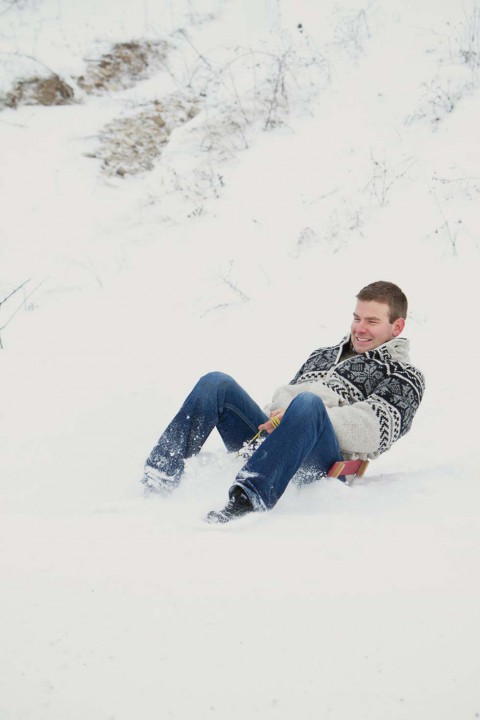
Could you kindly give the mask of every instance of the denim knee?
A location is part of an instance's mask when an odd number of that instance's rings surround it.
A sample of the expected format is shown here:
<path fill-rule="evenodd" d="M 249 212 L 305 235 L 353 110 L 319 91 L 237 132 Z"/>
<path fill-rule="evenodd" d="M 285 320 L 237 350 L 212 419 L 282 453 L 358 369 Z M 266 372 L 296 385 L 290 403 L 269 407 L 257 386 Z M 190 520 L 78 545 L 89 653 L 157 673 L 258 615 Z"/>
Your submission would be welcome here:
<path fill-rule="evenodd" d="M 325 406 L 323 400 L 317 395 L 309 391 L 305 391 L 296 396 L 291 402 L 287 409 L 288 410 L 295 410 L 296 412 L 305 413 L 310 417 L 316 414 L 323 416 L 326 412 Z"/>
<path fill-rule="evenodd" d="M 211 371 L 202 376 L 197 383 L 196 387 L 206 388 L 211 389 L 217 389 L 220 385 L 225 384 L 235 383 L 234 379 L 229 375 L 219 371 Z"/>

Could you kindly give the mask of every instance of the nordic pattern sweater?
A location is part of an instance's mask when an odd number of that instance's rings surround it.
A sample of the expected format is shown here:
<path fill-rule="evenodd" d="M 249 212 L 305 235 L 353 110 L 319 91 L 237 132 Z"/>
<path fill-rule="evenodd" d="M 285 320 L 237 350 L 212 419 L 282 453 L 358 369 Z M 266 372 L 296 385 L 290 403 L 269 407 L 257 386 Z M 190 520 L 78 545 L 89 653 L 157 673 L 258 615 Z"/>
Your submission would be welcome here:
<path fill-rule="evenodd" d="M 349 344 L 350 337 L 346 336 L 338 345 L 314 350 L 290 383 L 275 390 L 271 404 L 266 408 L 267 412 L 275 409 L 286 408 L 294 397 L 303 392 L 312 392 L 323 400 L 337 437 L 344 458 L 373 459 L 390 448 L 392 444 L 409 431 L 422 398 L 425 386 L 423 374 L 409 362 L 409 343 L 407 339 L 396 338 L 370 351 L 342 359 L 342 354 Z"/>

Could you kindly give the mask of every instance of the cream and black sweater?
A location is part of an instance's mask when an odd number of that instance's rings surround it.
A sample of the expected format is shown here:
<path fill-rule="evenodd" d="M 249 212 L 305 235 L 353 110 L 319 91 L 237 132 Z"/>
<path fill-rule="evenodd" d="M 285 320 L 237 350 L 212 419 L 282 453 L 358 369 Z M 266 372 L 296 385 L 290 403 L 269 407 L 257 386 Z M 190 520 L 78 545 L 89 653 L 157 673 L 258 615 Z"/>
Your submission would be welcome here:
<path fill-rule="evenodd" d="M 277 389 L 267 411 L 286 407 L 296 395 L 308 391 L 320 396 L 324 403 L 338 439 L 341 451 L 345 458 L 374 458 L 389 449 L 393 443 L 409 431 L 423 395 L 425 384 L 423 374 L 409 362 L 409 340 L 396 338 L 371 351 L 348 356 L 350 336 L 346 336 L 338 345 L 314 350 L 290 383 Z"/>

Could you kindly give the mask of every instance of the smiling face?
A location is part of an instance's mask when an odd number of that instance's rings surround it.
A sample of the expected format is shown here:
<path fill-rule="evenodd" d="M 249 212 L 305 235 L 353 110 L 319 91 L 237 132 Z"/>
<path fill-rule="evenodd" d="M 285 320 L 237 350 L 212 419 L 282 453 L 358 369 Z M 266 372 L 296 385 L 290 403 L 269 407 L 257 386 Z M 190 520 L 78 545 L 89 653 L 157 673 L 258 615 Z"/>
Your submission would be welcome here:
<path fill-rule="evenodd" d="M 353 321 L 351 327 L 351 339 L 354 350 L 359 353 L 374 349 L 387 342 L 400 334 L 404 328 L 405 322 L 404 318 L 399 318 L 392 322 L 390 320 L 390 309 L 388 304 L 375 301 L 368 301 L 358 300 L 353 316 Z"/>

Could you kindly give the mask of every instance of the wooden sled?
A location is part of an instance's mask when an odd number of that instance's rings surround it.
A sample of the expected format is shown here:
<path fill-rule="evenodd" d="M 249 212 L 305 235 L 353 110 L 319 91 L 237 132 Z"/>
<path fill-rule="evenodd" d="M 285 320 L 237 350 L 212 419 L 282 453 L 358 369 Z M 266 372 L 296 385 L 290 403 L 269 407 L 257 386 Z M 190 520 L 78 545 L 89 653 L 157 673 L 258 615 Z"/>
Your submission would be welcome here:
<path fill-rule="evenodd" d="M 348 485 L 352 484 L 355 478 L 359 478 L 363 476 L 369 464 L 369 461 L 359 460 L 347 460 L 345 461 L 339 461 L 333 464 L 327 473 L 327 477 L 339 478 L 341 476 L 345 476 L 345 481 Z"/>

